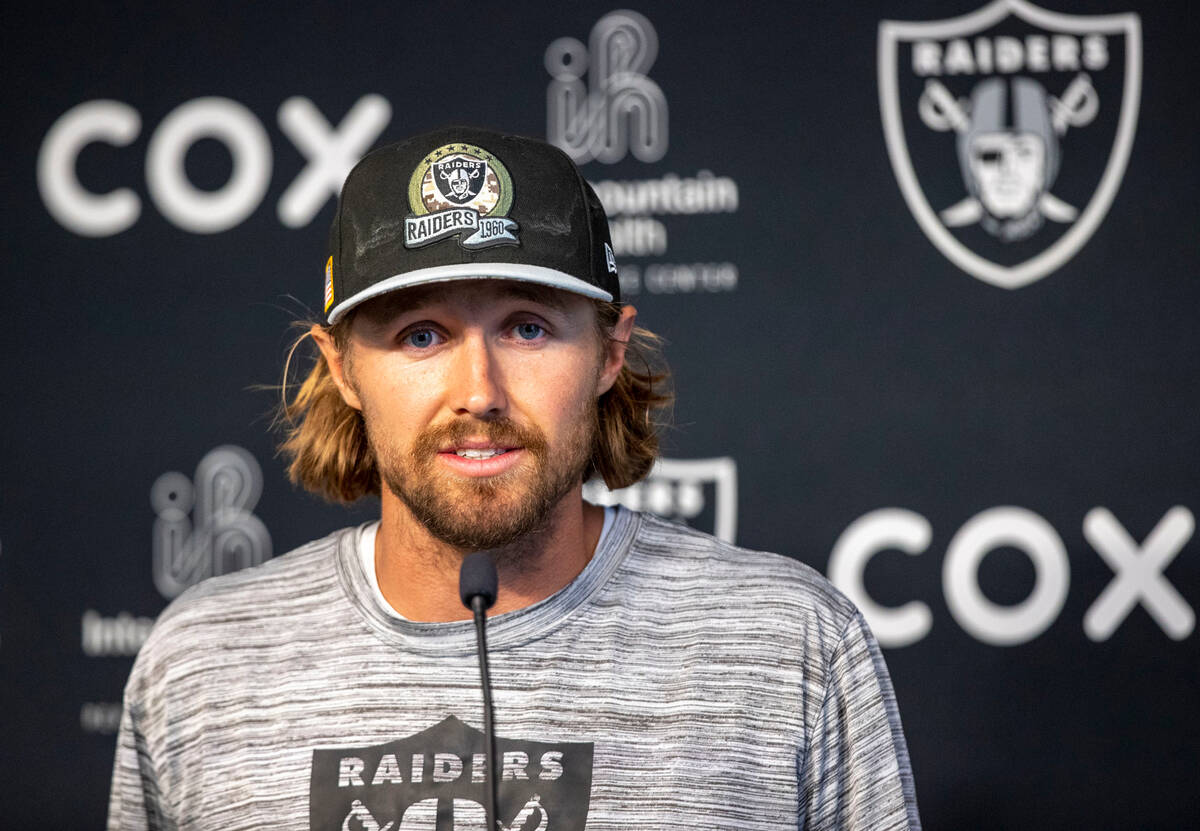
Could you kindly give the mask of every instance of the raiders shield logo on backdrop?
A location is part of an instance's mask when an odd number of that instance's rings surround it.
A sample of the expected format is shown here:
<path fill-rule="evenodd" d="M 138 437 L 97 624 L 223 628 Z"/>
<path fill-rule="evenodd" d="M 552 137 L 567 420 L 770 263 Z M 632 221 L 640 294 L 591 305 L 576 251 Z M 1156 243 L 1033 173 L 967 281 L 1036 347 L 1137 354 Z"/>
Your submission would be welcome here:
<path fill-rule="evenodd" d="M 737 523 L 737 464 L 731 456 L 703 459 L 658 459 L 645 479 L 626 488 L 610 491 L 601 479 L 591 479 L 583 485 L 583 496 L 588 501 L 601 506 L 620 504 L 633 510 L 650 512 L 669 519 L 679 520 L 729 543 L 735 542 Z"/>
<path fill-rule="evenodd" d="M 950 261 L 979 279 L 1006 288 L 1022 287 L 1060 268 L 1087 242 L 1107 213 L 1122 179 L 1133 143 L 1140 99 L 1141 61 L 1140 21 L 1136 13 L 1084 16 L 1049 12 L 1022 0 L 996 0 L 975 12 L 954 19 L 926 22 L 882 21 L 879 31 L 878 60 L 880 104 L 888 152 L 904 198 L 927 236 Z"/>
<path fill-rule="evenodd" d="M 310 830 L 315 831 L 486 831 L 486 741 L 483 733 L 450 715 L 438 724 L 407 738 L 375 746 L 315 749 L 313 753 L 310 787 Z M 589 808 L 594 747 L 593 743 L 539 742 L 496 737 L 500 771 L 497 804 L 497 831 L 583 831 Z"/>

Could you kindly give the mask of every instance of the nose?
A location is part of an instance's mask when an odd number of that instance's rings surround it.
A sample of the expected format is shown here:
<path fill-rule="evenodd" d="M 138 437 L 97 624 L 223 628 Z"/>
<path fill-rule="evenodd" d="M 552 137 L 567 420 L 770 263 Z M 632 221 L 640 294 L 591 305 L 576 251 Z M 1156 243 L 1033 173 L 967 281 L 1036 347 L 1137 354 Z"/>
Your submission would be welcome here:
<path fill-rule="evenodd" d="M 490 345 L 481 332 L 474 332 L 463 338 L 455 350 L 450 388 L 450 406 L 457 415 L 472 415 L 479 418 L 492 418 L 505 414 L 508 403 L 500 367 Z"/>

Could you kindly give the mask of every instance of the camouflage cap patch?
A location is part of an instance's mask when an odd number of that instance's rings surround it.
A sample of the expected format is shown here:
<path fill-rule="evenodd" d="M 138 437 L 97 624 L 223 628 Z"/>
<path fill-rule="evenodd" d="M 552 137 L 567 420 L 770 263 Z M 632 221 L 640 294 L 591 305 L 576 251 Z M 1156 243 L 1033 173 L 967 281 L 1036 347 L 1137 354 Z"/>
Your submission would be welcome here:
<path fill-rule="evenodd" d="M 418 248 L 456 235 L 461 248 L 472 250 L 504 244 L 519 245 L 517 222 L 507 218 L 513 199 L 513 185 L 508 170 L 495 155 L 475 145 L 454 143 L 441 146 L 427 155 L 415 169 L 409 181 L 408 196 L 412 213 L 405 220 L 405 248 Z"/>

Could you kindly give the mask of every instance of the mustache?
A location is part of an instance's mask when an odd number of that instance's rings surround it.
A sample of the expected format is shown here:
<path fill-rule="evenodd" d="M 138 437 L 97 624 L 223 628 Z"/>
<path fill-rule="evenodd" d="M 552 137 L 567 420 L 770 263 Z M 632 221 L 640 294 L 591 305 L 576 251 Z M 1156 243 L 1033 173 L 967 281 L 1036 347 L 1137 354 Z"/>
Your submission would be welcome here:
<path fill-rule="evenodd" d="M 454 445 L 471 438 L 483 438 L 500 446 L 521 447 L 535 455 L 545 455 L 548 445 L 544 434 L 535 427 L 520 425 L 507 416 L 489 420 L 467 417 L 426 429 L 414 440 L 413 449 L 418 456 L 425 457 L 438 453 L 445 446 Z"/>

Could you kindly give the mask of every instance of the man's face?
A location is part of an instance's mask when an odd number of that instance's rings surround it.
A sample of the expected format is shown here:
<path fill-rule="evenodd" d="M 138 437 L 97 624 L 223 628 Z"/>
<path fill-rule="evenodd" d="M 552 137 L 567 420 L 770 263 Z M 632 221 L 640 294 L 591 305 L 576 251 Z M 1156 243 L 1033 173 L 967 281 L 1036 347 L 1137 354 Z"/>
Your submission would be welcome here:
<path fill-rule="evenodd" d="M 555 505 L 580 484 L 596 439 L 597 398 L 616 377 L 596 328 L 596 311 L 589 300 L 566 292 L 495 280 L 476 280 L 405 290 L 363 304 L 353 322 L 343 364 L 349 403 L 361 409 L 384 484 L 436 538 L 462 549 L 497 549 L 539 528 Z"/>
<path fill-rule="evenodd" d="M 1031 211 L 1042 191 L 1045 178 L 1045 146 L 1041 138 L 1030 133 L 994 132 L 981 134 L 972 140 L 970 150 L 971 171 L 979 187 L 979 198 L 989 213 L 998 218 L 1020 218 Z"/>
<path fill-rule="evenodd" d="M 456 169 L 449 175 L 448 180 L 452 193 L 456 196 L 461 196 L 468 192 L 469 180 L 467 174 L 461 169 Z"/>

